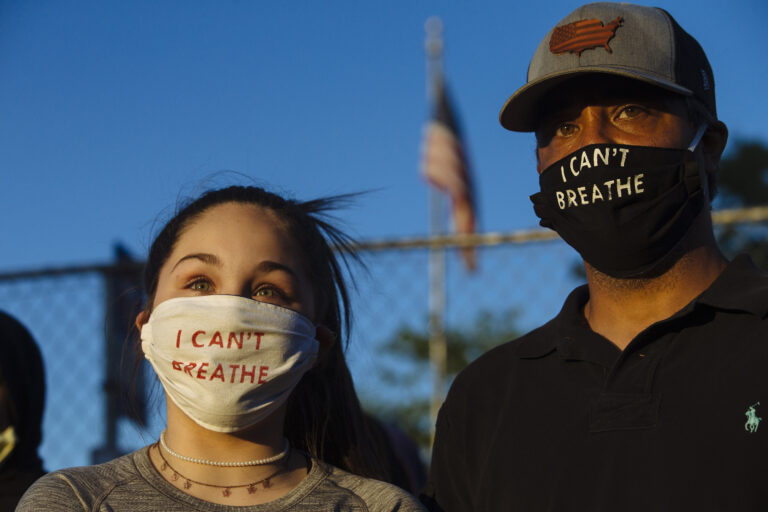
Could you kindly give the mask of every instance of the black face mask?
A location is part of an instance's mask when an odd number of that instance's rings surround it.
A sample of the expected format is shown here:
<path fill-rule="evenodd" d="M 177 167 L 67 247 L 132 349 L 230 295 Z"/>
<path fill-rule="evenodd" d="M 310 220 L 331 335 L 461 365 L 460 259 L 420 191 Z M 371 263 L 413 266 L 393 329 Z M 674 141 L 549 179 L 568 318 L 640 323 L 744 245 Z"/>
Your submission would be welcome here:
<path fill-rule="evenodd" d="M 706 203 L 701 181 L 700 168 L 692 153 L 705 130 L 702 126 L 688 150 L 609 144 L 595 144 L 580 149 L 547 168 L 540 176 L 541 192 L 530 196 L 541 226 L 553 229 L 594 268 L 608 275 L 619 278 L 640 276 L 652 269 L 671 252 L 688 231 Z"/>

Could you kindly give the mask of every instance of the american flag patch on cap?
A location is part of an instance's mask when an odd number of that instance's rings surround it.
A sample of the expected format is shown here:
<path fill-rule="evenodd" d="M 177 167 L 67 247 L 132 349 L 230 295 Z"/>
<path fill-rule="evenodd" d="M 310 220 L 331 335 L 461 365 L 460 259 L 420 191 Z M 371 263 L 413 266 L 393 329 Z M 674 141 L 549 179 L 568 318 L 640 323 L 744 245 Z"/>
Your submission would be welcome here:
<path fill-rule="evenodd" d="M 623 23 L 623 18 L 620 16 L 606 25 L 598 19 L 590 19 L 577 21 L 555 28 L 550 38 L 549 47 L 550 51 L 555 54 L 560 54 L 568 52 L 579 54 L 584 50 L 603 46 L 607 52 L 612 53 L 608 43 L 614 35 L 616 30 Z"/>

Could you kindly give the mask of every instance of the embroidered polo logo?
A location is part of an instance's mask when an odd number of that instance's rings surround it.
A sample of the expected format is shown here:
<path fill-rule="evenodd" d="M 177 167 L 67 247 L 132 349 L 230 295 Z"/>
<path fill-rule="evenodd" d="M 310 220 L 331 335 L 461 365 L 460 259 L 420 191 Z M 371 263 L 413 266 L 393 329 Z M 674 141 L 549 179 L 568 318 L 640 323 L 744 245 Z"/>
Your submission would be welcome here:
<path fill-rule="evenodd" d="M 747 420 L 744 427 L 747 432 L 751 433 L 755 433 L 757 431 L 760 422 L 763 418 L 757 417 L 755 407 L 760 405 L 759 401 L 749 407 L 745 414 L 747 416 Z"/>
<path fill-rule="evenodd" d="M 582 51 L 602 46 L 609 53 L 613 53 L 608 43 L 614 36 L 617 29 L 623 22 L 623 18 L 620 16 L 606 25 L 598 19 L 590 19 L 577 21 L 555 28 L 550 38 L 549 49 L 554 54 L 560 54 L 568 52 L 575 53 L 580 56 Z"/>

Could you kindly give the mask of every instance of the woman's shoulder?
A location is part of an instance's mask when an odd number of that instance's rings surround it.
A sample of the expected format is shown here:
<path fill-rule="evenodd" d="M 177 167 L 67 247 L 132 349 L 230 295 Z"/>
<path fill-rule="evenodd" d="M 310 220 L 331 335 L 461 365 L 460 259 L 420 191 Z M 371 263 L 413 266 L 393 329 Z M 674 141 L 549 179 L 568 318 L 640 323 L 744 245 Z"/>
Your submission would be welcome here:
<path fill-rule="evenodd" d="M 324 481 L 315 488 L 310 497 L 320 503 L 332 496 L 335 502 L 352 505 L 356 503 L 365 507 L 360 509 L 372 512 L 388 512 L 397 511 L 408 512 L 425 510 L 418 500 L 406 491 L 392 484 L 350 473 L 334 466 L 315 460 L 312 464 L 325 474 Z"/>
<path fill-rule="evenodd" d="M 45 510 L 90 510 L 89 504 L 91 504 L 108 490 L 138 477 L 134 458 L 143 454 L 144 448 L 99 465 L 74 467 L 58 470 L 47 474 L 38 479 L 26 492 L 19 503 L 16 511 L 21 512 Z"/>

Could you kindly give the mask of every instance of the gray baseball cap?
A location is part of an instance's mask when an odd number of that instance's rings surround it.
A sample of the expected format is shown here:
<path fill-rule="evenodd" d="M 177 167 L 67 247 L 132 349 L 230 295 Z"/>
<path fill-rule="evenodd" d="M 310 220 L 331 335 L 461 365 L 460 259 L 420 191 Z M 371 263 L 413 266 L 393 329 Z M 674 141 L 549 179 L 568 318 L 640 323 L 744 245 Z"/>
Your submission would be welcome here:
<path fill-rule="evenodd" d="M 529 65 L 526 84 L 517 90 L 505 103 L 499 117 L 502 126 L 513 131 L 535 131 L 539 102 L 555 86 L 573 77 L 590 73 L 616 75 L 642 81 L 682 95 L 696 97 L 716 117 L 714 78 L 706 55 L 697 41 L 680 27 L 670 14 L 663 9 L 622 3 L 601 2 L 581 6 L 552 28 L 540 43 Z"/>

